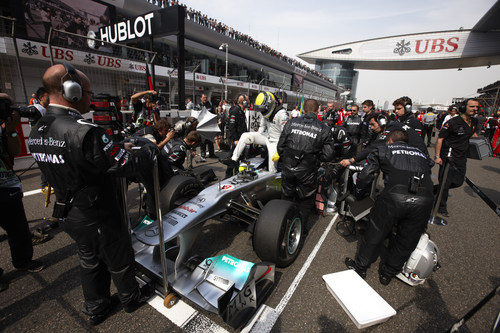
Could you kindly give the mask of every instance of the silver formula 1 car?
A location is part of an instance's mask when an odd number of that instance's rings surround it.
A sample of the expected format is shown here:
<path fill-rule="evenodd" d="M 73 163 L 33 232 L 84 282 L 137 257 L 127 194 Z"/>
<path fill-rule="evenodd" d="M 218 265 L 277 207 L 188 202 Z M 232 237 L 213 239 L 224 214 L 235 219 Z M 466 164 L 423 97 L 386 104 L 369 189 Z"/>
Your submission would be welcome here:
<path fill-rule="evenodd" d="M 235 176 L 216 183 L 204 189 L 195 178 L 177 175 L 173 177 L 159 193 L 157 203 L 166 214 L 159 214 L 159 221 L 143 222 L 133 229 L 132 237 L 136 260 L 140 270 L 151 280 L 161 281 L 165 274 L 164 286 L 195 303 L 205 310 L 220 314 L 227 323 L 234 327 L 242 325 L 264 300 L 274 284 L 274 266 L 285 267 L 293 263 L 301 249 L 304 237 L 302 220 L 297 206 L 291 202 L 279 199 L 281 192 L 281 174 L 267 171 L 261 168 L 263 158 L 254 158 Z M 236 222 L 252 233 L 252 242 L 255 253 L 265 262 L 255 264 L 235 258 L 229 255 L 200 259 L 193 255 L 192 250 L 196 240 L 205 223 L 211 219 L 222 219 L 227 223 Z"/>

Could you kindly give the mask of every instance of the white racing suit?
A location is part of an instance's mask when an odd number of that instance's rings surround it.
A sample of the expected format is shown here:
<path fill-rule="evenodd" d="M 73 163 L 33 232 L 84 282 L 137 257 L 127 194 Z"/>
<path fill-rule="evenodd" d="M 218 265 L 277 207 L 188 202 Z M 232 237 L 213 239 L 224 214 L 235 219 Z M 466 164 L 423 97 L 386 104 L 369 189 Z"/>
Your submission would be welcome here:
<path fill-rule="evenodd" d="M 243 152 L 247 144 L 251 144 L 266 145 L 268 152 L 268 167 L 270 172 L 276 172 L 276 163 L 272 161 L 272 157 L 277 151 L 277 144 L 284 126 L 289 118 L 288 112 L 284 108 L 277 111 L 271 121 L 265 117 L 261 117 L 261 120 L 258 132 L 247 132 L 242 134 L 235 148 L 231 160 L 237 161 Z"/>

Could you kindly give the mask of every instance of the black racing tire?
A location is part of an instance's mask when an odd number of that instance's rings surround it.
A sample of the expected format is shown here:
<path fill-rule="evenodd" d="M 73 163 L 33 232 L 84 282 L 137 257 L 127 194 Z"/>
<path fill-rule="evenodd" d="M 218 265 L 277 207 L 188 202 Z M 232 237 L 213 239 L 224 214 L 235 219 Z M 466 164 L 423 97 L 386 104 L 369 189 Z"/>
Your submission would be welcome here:
<path fill-rule="evenodd" d="M 196 178 L 187 176 L 179 175 L 174 175 L 163 188 L 160 192 L 160 203 L 162 210 L 163 214 L 170 211 L 176 207 L 180 200 L 184 202 L 194 197 L 203 190 L 203 186 Z"/>
<path fill-rule="evenodd" d="M 301 217 L 299 209 L 297 205 L 289 201 L 276 199 L 270 201 L 264 206 L 256 223 L 254 228 L 253 239 L 253 244 L 254 250 L 261 260 L 275 263 L 277 267 L 286 267 L 292 264 L 300 252 L 305 238 L 304 230 L 305 226 Z"/>

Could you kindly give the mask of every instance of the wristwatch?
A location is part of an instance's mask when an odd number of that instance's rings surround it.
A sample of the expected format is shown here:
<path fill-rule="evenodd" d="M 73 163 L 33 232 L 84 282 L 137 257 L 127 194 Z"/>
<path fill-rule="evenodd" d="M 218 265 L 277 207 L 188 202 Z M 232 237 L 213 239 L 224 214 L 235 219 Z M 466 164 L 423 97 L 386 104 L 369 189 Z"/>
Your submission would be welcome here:
<path fill-rule="evenodd" d="M 436 159 L 440 158 L 440 156 L 436 156 L 438 155 L 434 156 L 434 159 Z"/>

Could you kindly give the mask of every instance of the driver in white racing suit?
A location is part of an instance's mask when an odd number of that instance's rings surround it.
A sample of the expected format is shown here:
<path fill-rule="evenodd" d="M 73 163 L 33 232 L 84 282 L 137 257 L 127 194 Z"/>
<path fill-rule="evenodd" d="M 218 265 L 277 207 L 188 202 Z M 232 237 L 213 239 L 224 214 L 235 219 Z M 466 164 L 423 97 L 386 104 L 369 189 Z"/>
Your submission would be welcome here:
<path fill-rule="evenodd" d="M 289 114 L 273 93 L 267 92 L 260 92 L 257 97 L 254 104 L 254 109 L 262 113 L 261 121 L 258 132 L 247 132 L 242 134 L 231 157 L 220 161 L 228 166 L 228 168 L 234 168 L 236 165 L 247 144 L 254 144 L 265 145 L 268 151 L 269 167 L 269 172 L 276 172 L 276 163 L 272 160 L 278 160 L 275 156 L 277 153 L 277 144 L 284 126 L 289 118 Z"/>

